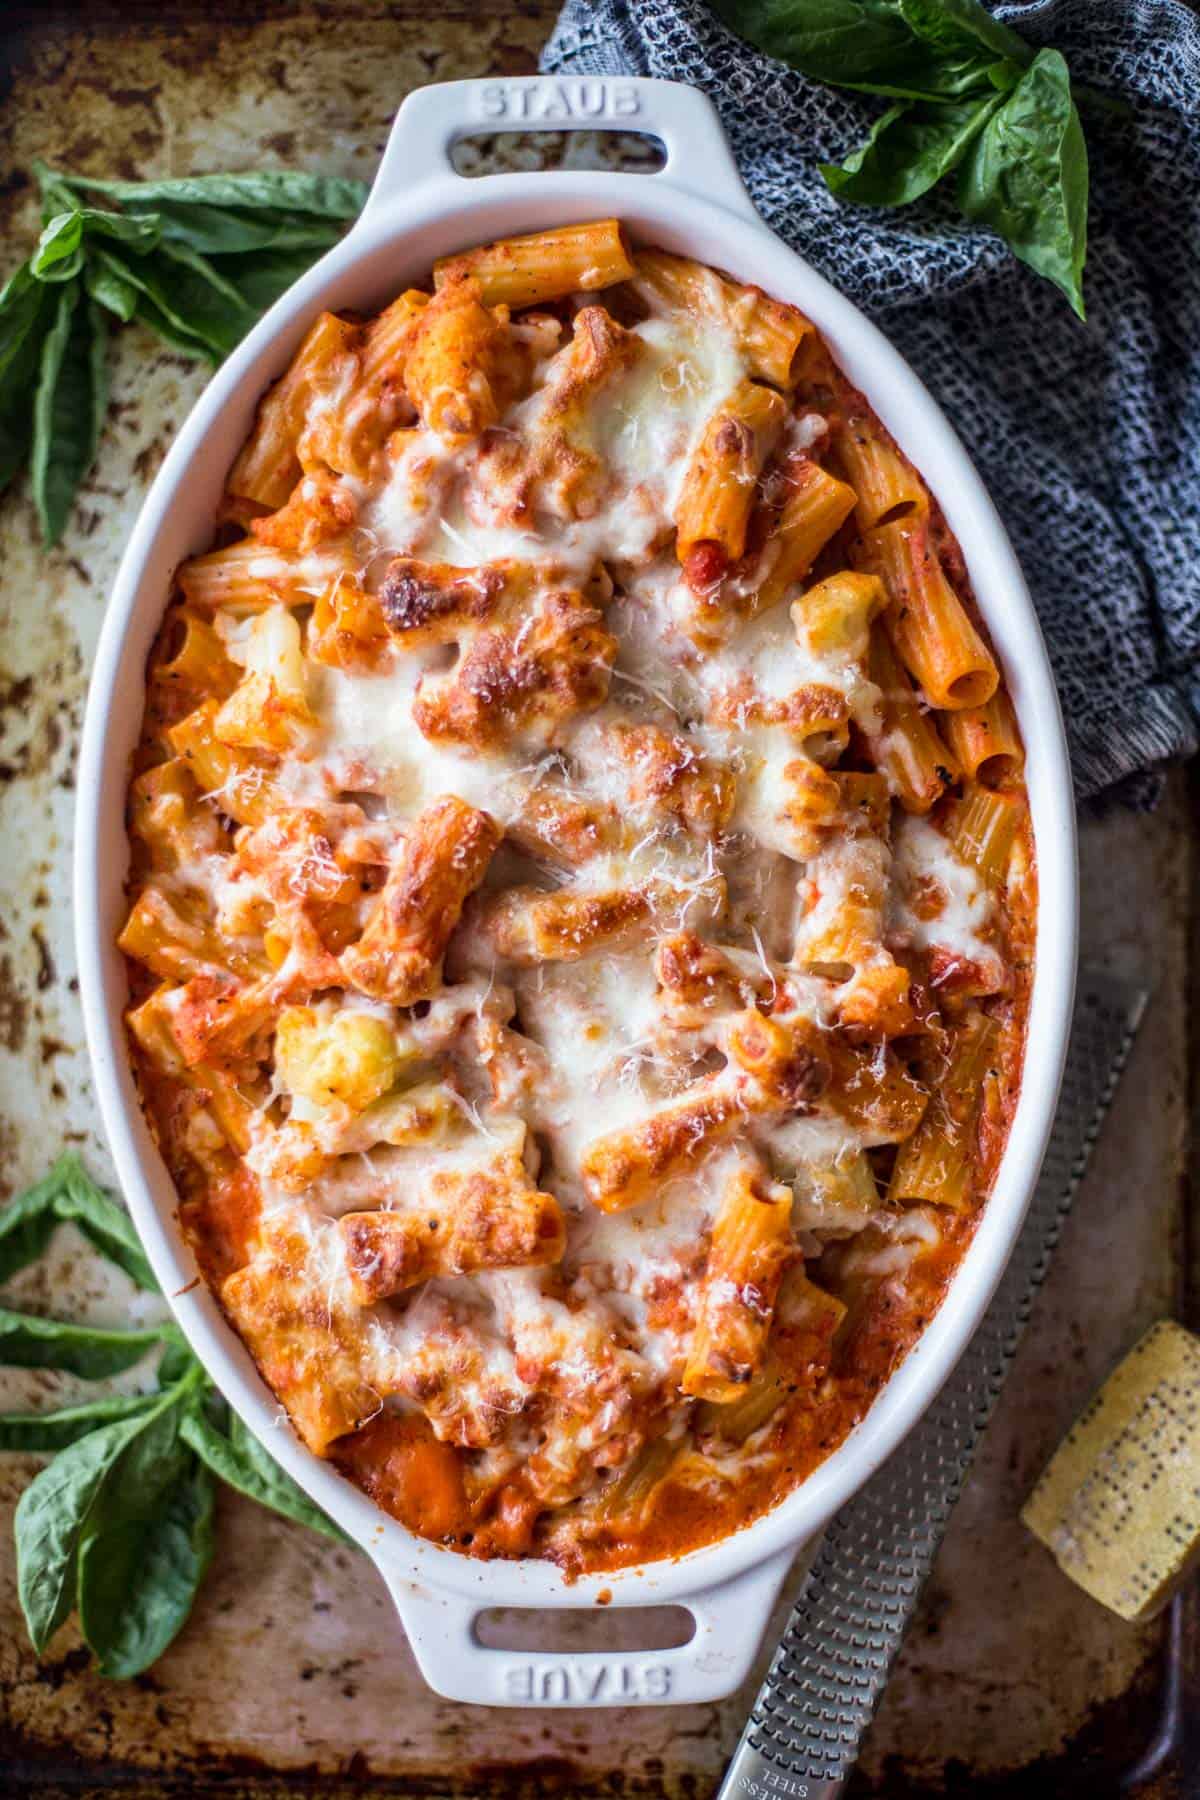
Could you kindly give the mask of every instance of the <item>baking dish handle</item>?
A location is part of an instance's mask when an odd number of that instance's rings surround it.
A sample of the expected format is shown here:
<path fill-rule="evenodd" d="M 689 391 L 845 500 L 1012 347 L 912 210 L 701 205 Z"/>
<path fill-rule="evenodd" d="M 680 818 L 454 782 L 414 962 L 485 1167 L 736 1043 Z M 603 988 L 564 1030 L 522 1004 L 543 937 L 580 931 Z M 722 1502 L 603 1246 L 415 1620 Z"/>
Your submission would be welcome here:
<path fill-rule="evenodd" d="M 684 1646 L 635 1652 L 547 1652 L 491 1648 L 477 1642 L 474 1620 L 493 1603 L 486 1595 L 469 1598 L 408 1579 L 384 1566 L 383 1571 L 422 1675 L 434 1691 L 452 1700 L 499 1706 L 575 1707 L 679 1704 L 715 1701 L 733 1692 L 747 1676 L 755 1657 L 771 1610 L 795 1553 L 790 1548 L 719 1586 L 658 1604 L 679 1605 L 692 1614 L 696 1632 Z"/>
<path fill-rule="evenodd" d="M 534 76 L 464 80 L 433 84 L 410 92 L 398 112 L 363 215 L 365 220 L 404 201 L 432 182 L 461 181 L 451 162 L 452 147 L 462 138 L 497 132 L 612 130 L 651 135 L 661 141 L 666 154 L 663 169 L 634 179 L 661 181 L 757 221 L 753 205 L 743 184 L 714 105 L 704 94 L 684 84 L 642 77 L 568 79 Z M 473 178 L 472 185 L 511 182 L 513 173 Z"/>

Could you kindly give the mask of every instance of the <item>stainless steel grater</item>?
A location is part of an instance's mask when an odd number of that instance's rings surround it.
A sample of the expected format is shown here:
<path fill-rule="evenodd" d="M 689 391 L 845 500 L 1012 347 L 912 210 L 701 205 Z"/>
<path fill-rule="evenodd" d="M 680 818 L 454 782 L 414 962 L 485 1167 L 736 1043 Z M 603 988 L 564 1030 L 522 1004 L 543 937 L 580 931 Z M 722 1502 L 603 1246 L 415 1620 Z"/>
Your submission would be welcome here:
<path fill-rule="evenodd" d="M 1081 974 L 1058 1112 L 1026 1222 L 992 1303 L 956 1367 L 925 1415 L 882 1469 L 845 1505 L 827 1528 L 720 1789 L 717 1800 L 830 1800 L 841 1792 L 884 1687 L 985 1426 L 992 1412 L 1136 1035 L 1146 1000 L 1146 991 L 1086 969 Z"/>

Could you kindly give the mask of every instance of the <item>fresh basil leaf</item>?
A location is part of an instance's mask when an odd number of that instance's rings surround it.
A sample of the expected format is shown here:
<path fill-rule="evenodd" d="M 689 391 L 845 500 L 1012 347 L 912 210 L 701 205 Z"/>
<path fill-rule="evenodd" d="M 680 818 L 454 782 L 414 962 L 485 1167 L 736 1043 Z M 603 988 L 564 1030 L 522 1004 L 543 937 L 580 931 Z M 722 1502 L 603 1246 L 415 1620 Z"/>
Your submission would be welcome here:
<path fill-rule="evenodd" d="M 958 164 L 1003 98 L 999 96 L 938 104 L 920 103 L 892 107 L 878 120 L 867 141 L 840 166 L 821 164 L 821 172 L 829 187 L 841 199 L 874 206 L 901 206 L 918 199 Z"/>
<path fill-rule="evenodd" d="M 1019 35 L 993 16 L 978 0 L 898 0 L 898 10 L 912 32 L 927 42 L 945 50 L 970 52 L 988 61 L 1015 65 L 1013 79 L 1033 61 L 1034 52 Z"/>
<path fill-rule="evenodd" d="M 312 249 L 264 251 L 252 257 L 220 260 L 220 267 L 235 285 L 253 319 L 259 317 L 308 270 L 316 259 Z"/>
<path fill-rule="evenodd" d="M 66 211 L 56 215 L 44 228 L 30 260 L 31 271 L 38 280 L 51 283 L 73 279 L 83 266 L 81 215 L 74 211 Z"/>
<path fill-rule="evenodd" d="M 57 215 L 74 209 L 79 204 L 66 178 L 37 158 L 33 158 L 31 166 L 39 185 L 41 195 L 43 224 L 47 224 Z"/>
<path fill-rule="evenodd" d="M 155 248 L 161 238 L 161 226 L 154 215 L 130 215 L 95 209 L 84 209 L 77 215 L 81 218 L 84 241 L 91 236 L 107 239 L 136 254 L 146 253 Z"/>
<path fill-rule="evenodd" d="M 52 298 L 44 286 L 34 279 L 26 262 L 15 271 L 0 293 L 0 492 L 4 489 L 27 458 L 33 430 L 33 397 Z M 4 1214 L 0 1212 L 0 1228 L 2 1232 Z"/>
<path fill-rule="evenodd" d="M 138 289 L 112 266 L 103 266 L 94 257 L 87 260 L 84 271 L 85 286 L 90 296 L 100 305 L 126 323 L 135 316 L 139 297 Z"/>
<path fill-rule="evenodd" d="M 0 1450 L 14 1452 L 54 1454 L 91 1432 L 107 1425 L 138 1416 L 156 1403 L 156 1394 L 108 1397 L 42 1414 L 0 1414 Z"/>
<path fill-rule="evenodd" d="M 219 359 L 218 354 L 189 328 L 168 314 L 157 302 L 149 290 L 147 273 L 140 265 L 137 273 L 111 252 L 99 248 L 94 254 L 99 266 L 132 289 L 136 296 L 134 316 L 146 324 L 166 341 L 192 357 L 204 357 L 215 364 Z"/>
<path fill-rule="evenodd" d="M 168 262 L 172 262 L 196 276 L 237 312 L 245 310 L 243 299 L 237 288 L 215 263 L 202 253 L 189 246 L 180 244 L 169 244 L 162 247 L 162 255 Z"/>
<path fill-rule="evenodd" d="M 96 251 L 104 267 L 115 272 L 138 291 L 136 316 L 175 346 L 194 356 L 202 355 L 217 363 L 231 345 L 225 332 L 212 330 L 214 318 L 220 320 L 213 292 L 188 269 L 156 252 L 130 265 L 106 250 Z M 220 302 L 226 315 L 230 310 L 227 302 Z"/>
<path fill-rule="evenodd" d="M 256 316 L 247 309 L 236 287 L 199 253 L 180 246 L 165 246 L 150 260 L 155 285 L 148 289 L 151 299 L 178 325 L 192 332 L 221 359 L 232 350 L 253 324 Z"/>
<path fill-rule="evenodd" d="M 7 1282 L 15 1274 L 39 1258 L 46 1250 L 57 1224 L 54 1205 L 63 1187 L 61 1167 L 57 1164 L 43 1180 L 14 1198 L 0 1210 L 0 1283 Z"/>
<path fill-rule="evenodd" d="M 70 188 L 105 194 L 121 205 L 144 210 L 161 202 L 177 207 L 191 205 L 304 214 L 333 219 L 353 219 L 361 212 L 369 192 L 368 185 L 355 179 L 289 171 L 246 171 L 136 182 L 116 180 L 100 180 L 74 175 L 58 175 Z"/>
<path fill-rule="evenodd" d="M 228 1437 L 203 1412 L 196 1410 L 189 1413 L 182 1425 L 182 1437 L 222 1481 L 265 1507 L 338 1541 L 350 1542 L 338 1526 L 316 1507 L 266 1451 L 237 1415 L 232 1413 Z"/>
<path fill-rule="evenodd" d="M 258 212 L 238 212 L 224 207 L 156 201 L 148 203 L 139 201 L 125 203 L 136 216 L 151 209 L 160 226 L 162 243 L 182 245 L 205 255 L 243 255 L 265 251 L 309 249 L 314 254 L 331 246 L 342 236 L 342 222 L 297 214 L 275 213 L 265 209 Z"/>
<path fill-rule="evenodd" d="M 42 183 L 42 217 L 43 225 L 48 225 L 55 217 L 72 211 L 77 206 L 77 197 L 66 186 L 51 175 Z"/>
<path fill-rule="evenodd" d="M 30 265 L 27 260 L 17 268 L 0 289 L 0 378 L 4 375 L 10 362 L 18 352 L 31 320 L 37 316 L 47 298 L 32 274 Z"/>
<path fill-rule="evenodd" d="M 20 1495 L 15 1516 L 18 1594 L 33 1646 L 40 1653 L 69 1614 L 75 1598 L 79 1547 L 89 1516 L 108 1478 L 152 1414 L 140 1414 L 87 1433 L 57 1456 Z M 163 1396 L 157 1403 L 159 1409 L 173 1403 L 171 1396 Z"/>
<path fill-rule="evenodd" d="M 94 351 L 95 310 L 84 294 L 78 278 L 59 289 L 56 313 L 42 346 L 38 384 L 34 401 L 31 471 L 33 493 L 42 526 L 43 540 L 48 546 L 58 542 L 80 483 L 91 466 L 104 414 L 96 410 Z"/>
<path fill-rule="evenodd" d="M 1043 48 L 979 136 L 959 171 L 958 202 L 966 216 L 990 225 L 1004 237 L 1018 257 L 1062 289 L 1079 317 L 1083 319 L 1082 273 L 1086 257 L 1088 162 L 1082 130 L 1070 90 L 1069 70 L 1060 52 Z"/>
<path fill-rule="evenodd" d="M 181 328 L 144 293 L 139 293 L 135 317 L 165 342 L 177 350 L 194 359 L 203 358 L 215 367 L 222 360 L 219 354 L 189 331 Z"/>
<path fill-rule="evenodd" d="M 93 439 L 88 460 L 89 467 L 97 450 L 107 411 L 110 391 L 110 374 L 108 356 L 109 329 L 105 311 L 89 296 L 84 296 L 90 327 L 89 366 L 93 428 Z M 140 1263 L 149 1271 L 139 1244 L 136 1252 Z M 85 1223 L 80 1222 L 85 1235 L 92 1236 Z"/>
<path fill-rule="evenodd" d="M 181 1334 L 166 1338 L 163 1353 L 158 1367 L 157 1376 L 160 1389 L 165 1389 L 174 1385 L 200 1366 Z M 177 1333 L 177 1327 L 171 1329 Z"/>
<path fill-rule="evenodd" d="M 0 1284 L 43 1254 L 58 1223 L 74 1223 L 100 1252 L 123 1269 L 142 1289 L 158 1292 L 157 1284 L 128 1214 L 88 1176 L 75 1152 L 66 1152 L 43 1180 L 0 1209 Z"/>
<path fill-rule="evenodd" d="M 160 1658 L 185 1623 L 213 1554 L 213 1484 L 209 1473 L 192 1457 L 150 1519 L 126 1521 L 85 1540 L 79 1557 L 78 1604 L 82 1635 L 98 1658 L 99 1672 L 106 1677 L 131 1680 Z"/>
<path fill-rule="evenodd" d="M 161 233 L 157 222 L 151 218 L 127 217 L 121 214 L 77 207 L 53 217 L 44 228 L 30 260 L 31 271 L 38 280 L 53 281 L 69 278 L 63 271 L 75 274 L 82 264 L 85 243 L 90 238 L 106 238 L 140 253 L 153 249 Z"/>
<path fill-rule="evenodd" d="M 191 349 L 193 341 L 217 361 L 230 352 L 253 325 L 260 313 L 312 265 L 312 250 L 257 253 L 254 257 L 209 259 L 188 247 L 163 243 L 155 253 L 124 272 L 154 310 L 148 313 L 139 302 L 139 314 L 160 331 L 165 320 L 170 340 Z"/>
<path fill-rule="evenodd" d="M 155 1396 L 153 1406 L 140 1418 L 141 1429 L 130 1439 L 122 1455 L 112 1467 L 88 1517 L 86 1535 L 105 1533 L 128 1523 L 153 1517 L 171 1486 L 181 1477 L 191 1460 L 191 1454 L 181 1435 L 181 1426 L 192 1405 L 202 1374 L 198 1371 Z"/>
<path fill-rule="evenodd" d="M 837 86 L 897 99 L 937 100 L 957 97 L 985 84 L 987 65 L 995 62 L 995 54 L 980 47 L 932 43 L 912 32 L 899 10 L 898 0 L 712 0 L 717 13 L 734 32 L 810 77 Z"/>
<path fill-rule="evenodd" d="M 69 1151 L 56 1166 L 62 1173 L 63 1187 L 54 1207 L 57 1220 L 73 1223 L 107 1259 L 122 1268 L 141 1289 L 152 1293 L 160 1290 L 128 1212 L 88 1176 L 78 1156 Z"/>
<path fill-rule="evenodd" d="M 0 1365 L 57 1369 L 89 1379 L 98 1379 L 123 1372 L 134 1365 L 159 1342 L 166 1328 L 112 1329 L 86 1326 L 0 1308 Z"/>

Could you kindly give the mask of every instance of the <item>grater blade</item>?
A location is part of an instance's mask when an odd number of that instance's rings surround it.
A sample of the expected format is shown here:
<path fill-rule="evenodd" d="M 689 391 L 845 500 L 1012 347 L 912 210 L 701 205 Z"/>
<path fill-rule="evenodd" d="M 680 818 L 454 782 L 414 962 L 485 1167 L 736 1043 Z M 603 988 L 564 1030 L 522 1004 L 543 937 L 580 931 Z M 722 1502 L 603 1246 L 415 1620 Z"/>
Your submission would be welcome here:
<path fill-rule="evenodd" d="M 943 1389 L 892 1457 L 839 1512 L 827 1527 L 716 1800 L 834 1800 L 853 1767 L 863 1734 L 875 1710 L 979 1442 L 998 1396 L 1133 1043 L 1147 998 L 1146 990 L 1096 971 L 1082 970 L 1056 1119 L 1026 1221 L 990 1307 Z"/>

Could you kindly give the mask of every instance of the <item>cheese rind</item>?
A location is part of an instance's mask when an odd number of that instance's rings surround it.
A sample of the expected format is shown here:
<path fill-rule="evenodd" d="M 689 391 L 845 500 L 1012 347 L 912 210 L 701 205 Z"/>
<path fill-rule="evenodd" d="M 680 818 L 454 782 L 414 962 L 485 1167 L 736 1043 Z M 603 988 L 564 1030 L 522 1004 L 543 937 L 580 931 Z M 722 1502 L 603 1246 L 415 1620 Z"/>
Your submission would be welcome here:
<path fill-rule="evenodd" d="M 1094 1598 L 1127 1621 L 1143 1621 L 1158 1613 L 1200 1562 L 1200 1340 L 1173 1322 L 1161 1321 L 1145 1334 L 1089 1403 L 1046 1468 L 1020 1515 L 1024 1523 L 1051 1551 L 1063 1572 Z"/>

